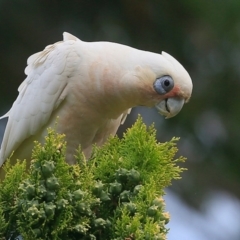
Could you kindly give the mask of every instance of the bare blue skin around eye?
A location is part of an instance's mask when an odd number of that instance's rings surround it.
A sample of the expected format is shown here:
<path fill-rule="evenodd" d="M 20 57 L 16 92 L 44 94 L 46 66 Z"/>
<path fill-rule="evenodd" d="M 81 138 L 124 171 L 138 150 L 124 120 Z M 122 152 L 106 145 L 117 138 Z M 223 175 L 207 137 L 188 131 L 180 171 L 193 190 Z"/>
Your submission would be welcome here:
<path fill-rule="evenodd" d="M 173 89 L 174 85 L 173 79 L 169 76 L 163 76 L 163 77 L 156 79 L 156 80 L 153 85 L 153 86 L 155 90 L 158 94 L 163 95 L 167 93 Z M 167 80 L 169 84 L 168 85 L 164 85 L 167 83 L 163 83 Z"/>

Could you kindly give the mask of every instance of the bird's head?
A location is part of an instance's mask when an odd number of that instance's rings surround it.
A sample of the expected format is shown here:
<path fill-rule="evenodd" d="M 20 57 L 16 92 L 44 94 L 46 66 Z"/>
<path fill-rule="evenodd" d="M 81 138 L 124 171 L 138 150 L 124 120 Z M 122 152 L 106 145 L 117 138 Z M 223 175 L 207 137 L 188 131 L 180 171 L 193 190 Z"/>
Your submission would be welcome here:
<path fill-rule="evenodd" d="M 162 115 L 166 116 L 167 119 L 173 117 L 179 113 L 185 103 L 189 101 L 192 91 L 192 81 L 188 73 L 182 65 L 174 58 L 170 55 L 162 51 L 162 55 L 165 59 L 169 66 L 165 69 L 166 73 L 160 72 L 161 75 L 157 77 L 153 84 L 154 90 L 160 95 L 164 97 L 160 102 L 156 103 L 156 107 Z"/>
<path fill-rule="evenodd" d="M 179 113 L 185 103 L 189 101 L 192 91 L 192 81 L 188 73 L 182 65 L 174 58 L 166 52 L 162 52 L 162 54 L 155 54 L 156 58 L 152 58 L 151 64 L 148 65 L 149 68 L 145 68 L 145 70 L 140 74 L 142 79 L 141 83 L 143 83 L 142 88 L 146 93 L 146 89 L 148 93 L 148 106 L 153 104 L 157 108 L 159 112 L 167 118 L 173 117 Z"/>

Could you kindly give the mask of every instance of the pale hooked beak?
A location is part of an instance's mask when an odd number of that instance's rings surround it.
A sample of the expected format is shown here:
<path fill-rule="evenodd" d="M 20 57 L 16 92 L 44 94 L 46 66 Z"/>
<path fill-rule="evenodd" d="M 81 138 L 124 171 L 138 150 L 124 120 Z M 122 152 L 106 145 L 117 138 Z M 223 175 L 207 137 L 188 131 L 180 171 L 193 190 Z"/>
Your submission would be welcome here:
<path fill-rule="evenodd" d="M 166 116 L 166 119 L 173 117 L 179 113 L 182 108 L 184 104 L 185 100 L 180 98 L 174 97 L 176 98 L 168 98 L 163 100 L 154 106 L 159 110 L 159 111 L 162 115 Z"/>

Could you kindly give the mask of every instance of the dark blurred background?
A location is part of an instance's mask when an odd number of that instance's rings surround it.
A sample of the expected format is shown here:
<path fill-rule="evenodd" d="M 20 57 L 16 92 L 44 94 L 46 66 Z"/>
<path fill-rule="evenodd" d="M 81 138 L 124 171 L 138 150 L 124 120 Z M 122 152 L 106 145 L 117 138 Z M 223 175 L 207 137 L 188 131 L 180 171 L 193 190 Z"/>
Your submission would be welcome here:
<path fill-rule="evenodd" d="M 17 87 L 25 79 L 24 70 L 27 58 L 32 54 L 41 50 L 47 45 L 62 40 L 62 34 L 65 30 L 85 41 L 113 41 L 141 49 L 160 53 L 163 49 L 179 60 L 188 71 L 193 81 L 194 88 L 191 100 L 183 109 L 179 115 L 173 119 L 165 120 L 157 113 L 155 109 L 137 108 L 132 112 L 125 124 L 119 131 L 119 135 L 134 123 L 139 112 L 147 124 L 154 122 L 158 130 L 158 141 L 168 141 L 174 136 L 182 137 L 178 145 L 180 154 L 188 158 L 184 166 L 188 168 L 181 181 L 174 181 L 172 186 L 167 190 L 166 203 L 172 217 L 170 224 L 169 240 L 240 240 L 240 144 L 240 69 L 240 0 L 194 0 L 183 0 L 179 1 L 167 0 L 40 0 L 0 0 L 0 114 L 3 115 L 11 106 L 17 95 Z M 0 140 L 4 130 L 6 120 L 0 120 Z"/>

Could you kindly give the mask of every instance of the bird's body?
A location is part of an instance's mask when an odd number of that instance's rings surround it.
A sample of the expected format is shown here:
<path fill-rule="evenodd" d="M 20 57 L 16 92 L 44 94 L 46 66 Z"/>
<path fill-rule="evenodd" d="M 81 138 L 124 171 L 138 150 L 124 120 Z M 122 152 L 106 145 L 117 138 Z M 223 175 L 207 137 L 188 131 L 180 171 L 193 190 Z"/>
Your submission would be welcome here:
<path fill-rule="evenodd" d="M 28 65 L 25 71 L 27 77 L 19 88 L 19 95 L 9 112 L 2 117 L 9 117 L 0 152 L 0 167 L 14 150 L 13 159 L 30 159 L 34 139 L 43 142 L 47 127 L 55 125 L 57 117 L 57 131 L 66 135 L 67 147 L 66 160 L 70 163 L 74 163 L 74 155 L 79 143 L 86 157 L 90 157 L 92 144 L 102 145 L 110 134 L 114 135 L 120 125 L 125 119 L 131 108 L 139 105 L 151 107 L 156 105 L 160 112 L 168 117 L 176 115 L 180 110 L 183 104 L 191 97 L 192 83 L 187 71 L 172 57 L 166 53 L 158 54 L 139 50 L 119 44 L 106 42 L 84 42 L 69 34 L 64 32 L 64 41 L 48 46 L 42 51 L 31 56 L 28 60 Z M 161 80 L 165 76 L 170 76 L 173 81 L 173 87 L 169 90 L 167 80 Z M 165 85 L 161 88 L 163 81 Z M 181 106 L 177 105 L 179 101 Z"/>

